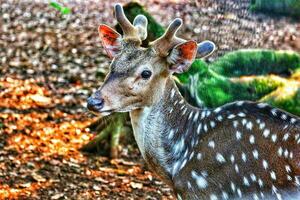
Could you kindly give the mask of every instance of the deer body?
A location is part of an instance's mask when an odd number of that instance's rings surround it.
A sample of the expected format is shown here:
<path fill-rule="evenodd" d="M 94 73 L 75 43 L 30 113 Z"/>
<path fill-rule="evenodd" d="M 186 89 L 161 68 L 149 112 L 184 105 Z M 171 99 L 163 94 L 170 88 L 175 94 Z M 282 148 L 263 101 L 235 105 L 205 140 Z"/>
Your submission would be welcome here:
<path fill-rule="evenodd" d="M 176 19 L 172 22 L 163 36 L 151 43 L 147 48 L 140 47 L 141 43 L 147 36 L 146 32 L 147 22 L 146 18 L 142 16 L 137 16 L 132 25 L 125 16 L 121 6 L 116 4 L 115 9 L 116 17 L 124 32 L 123 37 L 112 29 L 105 25 L 100 25 L 99 32 L 104 47 L 110 56 L 114 58 L 110 67 L 110 71 L 100 89 L 95 92 L 88 100 L 88 107 L 91 111 L 105 115 L 115 112 L 130 112 L 134 135 L 142 155 L 152 170 L 159 176 L 172 188 L 179 199 L 208 199 L 212 200 L 223 199 L 300 199 L 298 188 L 300 184 L 298 177 L 300 173 L 300 119 L 290 114 L 262 103 L 244 102 L 236 102 L 214 109 L 199 109 L 188 104 L 180 94 L 172 78 L 174 72 L 179 73 L 186 71 L 196 56 L 206 55 L 212 52 L 215 46 L 210 42 L 203 42 L 199 44 L 193 41 L 186 41 L 175 36 L 176 32 L 182 23 L 180 19 Z"/>
<path fill-rule="evenodd" d="M 299 164 L 300 122 L 295 117 L 284 112 L 261 103 L 241 102 L 232 103 L 213 110 L 194 108 L 187 103 L 179 93 L 172 80 L 168 80 L 165 93 L 160 101 L 153 106 L 130 112 L 135 136 L 143 156 L 150 167 L 184 199 L 218 199 L 231 199 L 235 197 L 239 198 L 260 199 L 264 197 L 271 199 L 281 198 L 281 192 L 291 188 L 289 192 L 297 190 L 298 178 L 300 171 Z"/>

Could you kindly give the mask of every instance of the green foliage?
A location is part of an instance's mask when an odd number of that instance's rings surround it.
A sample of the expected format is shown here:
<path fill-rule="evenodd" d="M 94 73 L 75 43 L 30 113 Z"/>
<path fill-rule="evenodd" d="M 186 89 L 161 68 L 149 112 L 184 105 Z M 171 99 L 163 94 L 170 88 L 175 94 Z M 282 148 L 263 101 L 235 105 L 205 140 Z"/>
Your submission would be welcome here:
<path fill-rule="evenodd" d="M 238 77 L 242 75 L 263 75 L 272 73 L 277 74 L 288 75 L 300 69 L 300 55 L 294 52 L 288 51 L 259 50 L 242 50 L 229 53 L 222 57 L 217 60 L 211 67 L 214 71 L 225 76 L 230 77 Z"/>
<path fill-rule="evenodd" d="M 66 14 L 70 14 L 71 13 L 71 9 L 67 7 L 63 7 L 63 6 L 56 2 L 52 1 L 51 3 L 50 1 L 50 6 L 51 6 L 62 13 L 60 14 L 64 14 L 62 15 Z"/>
<path fill-rule="evenodd" d="M 272 13 L 285 14 L 293 16 L 300 17 L 300 1 L 298 0 L 256 0 L 252 0 L 250 9 L 254 11 L 259 10 L 264 11 L 268 11 Z"/>

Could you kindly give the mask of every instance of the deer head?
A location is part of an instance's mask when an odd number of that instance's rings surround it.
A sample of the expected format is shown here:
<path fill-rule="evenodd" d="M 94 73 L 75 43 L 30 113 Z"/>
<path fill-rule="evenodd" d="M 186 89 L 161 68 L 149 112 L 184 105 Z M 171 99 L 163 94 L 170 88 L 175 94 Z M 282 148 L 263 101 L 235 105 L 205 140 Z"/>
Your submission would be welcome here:
<path fill-rule="evenodd" d="M 164 34 L 156 40 L 150 43 L 148 47 L 141 47 L 142 41 L 146 39 L 147 35 L 147 18 L 142 15 L 138 15 L 131 24 L 125 15 L 122 6 L 118 4 L 115 7 L 115 16 L 123 31 L 123 36 L 111 28 L 105 25 L 100 25 L 98 29 L 100 38 L 107 53 L 112 60 L 109 72 L 103 84 L 92 96 L 88 98 L 88 108 L 92 111 L 103 115 L 107 115 L 113 112 L 126 112 L 130 111 L 154 104 L 158 101 L 164 91 L 166 80 L 174 73 L 181 73 L 187 71 L 196 57 L 203 57 L 212 53 L 216 46 L 208 40 L 198 44 L 192 40 L 187 41 L 176 36 L 176 33 L 182 24 L 182 20 L 178 18 L 171 23 Z"/>

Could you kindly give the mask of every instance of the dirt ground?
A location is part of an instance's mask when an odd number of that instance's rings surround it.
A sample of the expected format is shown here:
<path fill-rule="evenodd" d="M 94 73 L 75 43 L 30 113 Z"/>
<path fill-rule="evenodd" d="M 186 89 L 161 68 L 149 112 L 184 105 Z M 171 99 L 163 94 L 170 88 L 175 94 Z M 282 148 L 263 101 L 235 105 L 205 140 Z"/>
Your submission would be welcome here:
<path fill-rule="evenodd" d="M 109 60 L 104 53 L 97 35 L 97 27 L 101 22 L 112 26 L 116 23 L 112 13 L 112 6 L 117 1 L 69 1 L 63 5 L 72 8 L 72 14 L 63 16 L 44 1 L 26 1 L 0 0 L 0 146 L 0 199 L 173 199 L 170 189 L 152 174 L 143 163 L 135 145 L 123 146 L 120 159 L 111 160 L 98 155 L 82 153 L 78 149 L 92 139 L 94 135 L 86 127 L 97 119 L 86 110 L 86 99 L 99 84 L 108 67 Z M 209 60 L 215 59 L 226 52 L 242 48 L 266 48 L 300 50 L 300 22 L 288 17 L 254 14 L 248 11 L 249 0 L 230 1 L 220 0 L 205 0 L 196 2 L 184 1 L 151 1 L 142 2 L 159 22 L 166 26 L 175 17 L 183 17 L 184 25 L 180 34 L 187 38 L 192 38 L 198 41 L 209 39 L 217 44 L 218 50 Z"/>

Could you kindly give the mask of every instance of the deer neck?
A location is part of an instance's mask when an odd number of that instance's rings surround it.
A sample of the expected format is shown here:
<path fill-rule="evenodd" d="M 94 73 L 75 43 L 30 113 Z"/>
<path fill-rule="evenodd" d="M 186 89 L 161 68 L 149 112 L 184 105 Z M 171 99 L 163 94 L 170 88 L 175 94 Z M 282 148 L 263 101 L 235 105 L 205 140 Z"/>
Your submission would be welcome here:
<path fill-rule="evenodd" d="M 173 80 L 169 78 L 166 83 L 164 93 L 159 101 L 151 106 L 142 108 L 142 109 L 132 111 L 130 114 L 135 138 L 142 155 L 148 164 L 161 178 L 170 183 L 172 179 L 180 170 L 183 162 L 187 162 L 186 158 L 188 150 L 189 143 L 195 143 L 199 141 L 192 135 L 196 134 L 196 123 L 199 113 L 199 109 L 194 108 L 186 102 L 179 92 Z"/>

